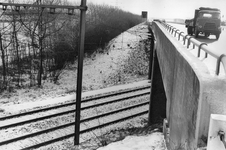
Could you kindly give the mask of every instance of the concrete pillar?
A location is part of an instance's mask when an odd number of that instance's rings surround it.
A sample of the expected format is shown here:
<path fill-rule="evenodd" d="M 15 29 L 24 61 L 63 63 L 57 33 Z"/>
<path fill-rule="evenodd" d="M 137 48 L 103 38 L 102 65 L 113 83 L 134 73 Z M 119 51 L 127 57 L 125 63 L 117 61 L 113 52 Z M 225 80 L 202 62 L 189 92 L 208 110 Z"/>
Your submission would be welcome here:
<path fill-rule="evenodd" d="M 208 138 L 207 146 L 207 150 L 224 150 L 226 149 L 225 145 L 226 146 L 225 138 L 226 134 L 226 115 L 215 114 L 211 114 L 209 127 Z"/>

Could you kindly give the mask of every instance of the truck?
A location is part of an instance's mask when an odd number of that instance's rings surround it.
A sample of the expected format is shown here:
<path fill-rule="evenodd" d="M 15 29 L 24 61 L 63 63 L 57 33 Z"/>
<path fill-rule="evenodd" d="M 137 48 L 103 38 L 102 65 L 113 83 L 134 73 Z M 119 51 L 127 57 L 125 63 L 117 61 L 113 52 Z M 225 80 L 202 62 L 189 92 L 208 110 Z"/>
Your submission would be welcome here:
<path fill-rule="evenodd" d="M 185 22 L 185 26 L 187 29 L 187 34 L 190 35 L 194 35 L 195 38 L 198 38 L 199 34 L 204 34 L 205 37 L 209 37 L 211 35 L 215 35 L 217 40 L 219 39 L 221 32 L 221 12 L 219 9 L 215 8 L 204 7 L 200 7 L 200 8 L 195 10 L 195 14 L 193 19 L 186 19 Z"/>

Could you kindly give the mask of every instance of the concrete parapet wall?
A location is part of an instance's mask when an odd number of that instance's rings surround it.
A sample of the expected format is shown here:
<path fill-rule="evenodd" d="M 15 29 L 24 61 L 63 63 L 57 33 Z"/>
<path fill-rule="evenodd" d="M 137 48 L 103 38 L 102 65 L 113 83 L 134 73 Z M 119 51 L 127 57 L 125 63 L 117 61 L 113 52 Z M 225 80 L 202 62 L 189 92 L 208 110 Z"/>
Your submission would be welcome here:
<path fill-rule="evenodd" d="M 226 114 L 226 83 L 225 77 L 211 76 L 206 66 L 198 59 L 193 55 L 182 45 L 163 28 L 159 23 L 153 22 L 152 27 L 156 40 L 156 46 L 157 54 L 163 81 L 165 92 L 167 99 L 167 119 L 169 123 L 170 134 L 169 145 L 169 149 L 173 150 L 182 149 L 192 150 L 197 149 L 197 147 L 205 145 L 207 138 L 208 131 L 209 125 L 210 114 L 213 113 L 222 114 Z"/>

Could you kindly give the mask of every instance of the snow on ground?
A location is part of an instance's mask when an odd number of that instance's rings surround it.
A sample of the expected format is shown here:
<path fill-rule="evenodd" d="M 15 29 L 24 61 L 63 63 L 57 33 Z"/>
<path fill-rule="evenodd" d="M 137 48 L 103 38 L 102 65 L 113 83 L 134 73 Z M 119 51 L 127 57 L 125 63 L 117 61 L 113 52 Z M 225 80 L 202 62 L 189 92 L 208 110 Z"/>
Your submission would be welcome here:
<path fill-rule="evenodd" d="M 130 52 L 138 48 L 140 40 L 147 38 L 147 25 L 141 24 L 134 27 L 121 34 L 109 43 L 107 50 L 104 50 L 104 53 L 97 52 L 92 55 L 90 59 L 89 57 L 84 58 L 83 77 L 83 92 L 92 91 L 110 87 L 114 85 L 121 85 L 143 80 L 148 78 L 146 77 L 132 76 L 119 71 L 120 70 L 128 57 Z M 74 98 L 76 90 L 77 74 L 77 64 L 75 64 L 70 68 L 66 68 L 60 76 L 59 84 L 55 84 L 47 81 L 43 81 L 43 88 L 31 87 L 21 89 L 17 89 L 10 93 L 6 92 L 0 95 L 0 115 L 1 117 L 1 112 L 6 113 L 6 111 L 14 105 L 17 106 L 32 106 L 28 104 L 33 104 L 39 106 L 40 100 L 43 103 L 49 104 L 51 100 L 55 99 L 56 101 L 60 97 L 65 97 Z M 119 73 L 121 74 L 120 78 L 118 77 Z M 23 105 L 17 105 L 19 104 L 25 104 Z M 9 109 L 12 111 L 14 109 Z"/>
<path fill-rule="evenodd" d="M 100 93 L 101 92 L 112 91 L 130 87 L 130 88 L 134 87 L 138 85 L 145 85 L 149 84 L 146 75 L 145 77 L 133 76 L 128 75 L 124 76 L 123 81 L 118 80 L 114 82 L 110 82 L 110 80 L 114 80 L 112 75 L 117 75 L 120 68 L 123 64 L 125 59 L 127 59 L 130 51 L 135 49 L 138 47 L 140 40 L 147 38 L 147 25 L 141 24 L 134 27 L 125 32 L 120 35 L 109 44 L 108 51 L 103 53 L 97 53 L 91 56 L 91 58 L 84 58 L 83 79 L 83 96 L 88 96 Z M 60 77 L 59 83 L 60 84 L 56 85 L 52 83 L 45 82 L 42 89 L 37 88 L 21 89 L 17 91 L 9 96 L 8 97 L 6 92 L 0 99 L 0 110 L 5 110 L 0 112 L 0 116 L 9 113 L 17 112 L 23 109 L 29 109 L 37 107 L 41 107 L 45 105 L 49 105 L 57 103 L 61 103 L 75 98 L 76 80 L 76 70 L 74 69 L 66 69 Z M 97 150 L 165 150 L 163 135 L 161 132 L 148 133 L 146 130 L 144 135 L 133 135 L 133 136 L 129 133 L 130 136 L 126 136 L 123 140 L 116 142 L 111 143 L 105 147 L 101 147 Z M 85 146 L 84 150 L 91 150 Z M 109 87 L 114 85 L 114 84 L 119 86 Z M 114 139 L 118 135 L 113 135 Z M 117 132 L 120 136 L 121 131 Z M 72 67 L 76 68 L 76 64 Z M 65 146 L 65 143 L 60 144 Z M 136 124 L 132 124 L 133 126 Z"/>
<path fill-rule="evenodd" d="M 5 106 L 4 107 L 0 106 L 0 108 L 4 108 L 5 112 L 16 113 L 17 113 L 23 110 L 36 108 L 45 106 L 57 104 L 62 103 L 76 99 L 76 94 L 72 94 L 72 95 L 63 96 L 55 98 L 49 98 L 49 99 L 45 101 L 41 100 L 37 101 L 33 101 L 24 103 L 11 105 Z M 114 92 L 122 90 L 136 88 L 134 87 L 141 86 L 145 86 L 150 85 L 149 80 L 144 80 L 142 81 L 134 82 L 129 84 L 119 85 L 114 86 L 98 90 L 89 91 L 82 93 L 82 97 L 89 97 L 95 95 L 103 94 L 105 93 Z"/>
<path fill-rule="evenodd" d="M 130 83 L 148 78 L 146 77 L 141 77 L 137 76 L 125 75 L 121 73 L 124 78 L 120 82 L 114 77 L 120 73 L 120 69 L 129 55 L 129 52 L 138 48 L 140 40 L 147 38 L 147 25 L 141 24 L 136 26 L 121 34 L 109 43 L 109 47 L 102 52 L 98 52 L 94 53 L 91 57 L 84 57 L 83 78 L 83 92 L 96 90 L 101 89 L 115 85 Z M 63 71 L 59 78 L 59 84 L 55 84 L 49 81 L 44 81 L 43 79 L 43 84 L 42 88 L 32 87 L 25 88 L 21 89 L 16 89 L 10 93 L 6 91 L 0 95 L 0 103 L 1 107 L 29 102 L 34 101 L 40 101 L 47 100 L 58 97 L 70 95 L 76 93 L 77 71 L 77 64 L 74 64 Z"/>
<path fill-rule="evenodd" d="M 104 147 L 101 147 L 96 150 L 166 150 L 165 145 L 163 141 L 163 134 L 159 132 L 156 132 L 151 134 L 143 136 L 127 136 L 124 140 L 112 143 Z"/>

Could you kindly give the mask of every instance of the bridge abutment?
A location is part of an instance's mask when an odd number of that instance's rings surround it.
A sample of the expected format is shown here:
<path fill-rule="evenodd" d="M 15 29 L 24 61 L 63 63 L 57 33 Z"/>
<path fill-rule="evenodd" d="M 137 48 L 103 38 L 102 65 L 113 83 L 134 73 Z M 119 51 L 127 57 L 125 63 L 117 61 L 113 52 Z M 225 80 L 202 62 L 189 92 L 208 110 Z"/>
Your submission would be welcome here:
<path fill-rule="evenodd" d="M 152 81 L 151 86 L 151 92 L 149 108 L 149 125 L 156 123 L 162 122 L 165 117 L 166 119 L 166 96 L 163 83 L 162 77 L 160 69 L 157 54 L 155 50 L 153 53 L 152 71 L 151 80 Z"/>

